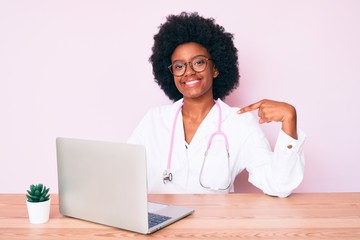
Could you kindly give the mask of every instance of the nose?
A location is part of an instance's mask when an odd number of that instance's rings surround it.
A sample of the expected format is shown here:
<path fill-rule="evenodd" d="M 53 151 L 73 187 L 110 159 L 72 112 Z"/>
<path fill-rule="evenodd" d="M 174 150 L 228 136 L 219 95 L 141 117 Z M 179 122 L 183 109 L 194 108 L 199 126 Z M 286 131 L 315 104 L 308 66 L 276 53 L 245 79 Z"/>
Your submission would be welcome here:
<path fill-rule="evenodd" d="M 190 62 L 186 63 L 186 67 L 184 75 L 187 76 L 195 74 L 195 71 L 193 69 L 192 64 L 193 63 Z"/>

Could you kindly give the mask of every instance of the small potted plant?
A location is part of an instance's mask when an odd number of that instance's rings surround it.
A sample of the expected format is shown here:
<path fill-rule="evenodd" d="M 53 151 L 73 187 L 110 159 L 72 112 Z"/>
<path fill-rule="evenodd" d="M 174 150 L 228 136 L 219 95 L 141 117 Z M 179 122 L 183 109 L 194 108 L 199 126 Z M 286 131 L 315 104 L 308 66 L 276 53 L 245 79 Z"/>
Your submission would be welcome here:
<path fill-rule="evenodd" d="M 45 223 L 49 220 L 50 208 L 50 197 L 49 190 L 51 190 L 42 184 L 32 185 L 34 184 L 32 184 L 27 191 L 26 198 L 27 196 L 27 206 L 30 223 L 37 224 Z"/>

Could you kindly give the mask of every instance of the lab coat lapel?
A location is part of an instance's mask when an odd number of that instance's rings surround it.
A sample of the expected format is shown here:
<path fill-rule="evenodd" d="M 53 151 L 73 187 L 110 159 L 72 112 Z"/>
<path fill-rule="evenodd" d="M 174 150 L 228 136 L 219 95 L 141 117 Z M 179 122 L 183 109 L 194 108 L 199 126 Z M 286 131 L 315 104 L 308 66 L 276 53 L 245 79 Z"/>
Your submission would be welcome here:
<path fill-rule="evenodd" d="M 175 120 L 176 114 L 183 101 L 183 99 L 181 99 L 172 104 L 172 105 L 168 112 L 162 116 L 166 119 L 164 122 L 165 123 L 169 133 L 169 148 L 170 146 L 171 136 L 173 127 L 175 122 L 176 122 L 176 124 L 174 132 L 174 138 L 173 147 L 172 158 L 175 159 L 179 157 L 179 154 L 183 153 L 183 149 L 185 148 L 185 140 L 184 133 L 182 115 L 180 110 L 179 114 Z"/>
<path fill-rule="evenodd" d="M 182 103 L 184 99 L 180 99 L 172 104 L 168 110 L 163 112 L 162 115 L 162 117 L 164 124 L 168 130 L 170 135 L 173 127 L 175 116 L 178 109 Z M 177 119 L 176 118 L 177 124 L 176 122 L 177 126 L 176 126 L 178 129 L 180 115 L 181 115 L 181 111 L 180 113 Z M 178 136 L 176 132 L 175 134 L 175 138 L 178 138 Z M 181 121 L 182 123 L 182 120 Z"/>
<path fill-rule="evenodd" d="M 225 103 L 220 99 L 217 100 L 220 106 L 222 113 L 222 123 L 224 123 L 234 111 L 234 109 Z"/>
<path fill-rule="evenodd" d="M 203 145 L 201 142 L 206 142 L 205 148 L 207 144 L 208 139 L 210 138 L 211 134 L 218 130 L 218 124 L 219 114 L 220 114 L 218 109 L 215 104 L 208 114 L 200 125 L 194 136 L 193 141 L 192 139 L 191 145 L 197 146 L 201 143 Z M 219 103 L 221 111 L 222 116 L 221 129 L 224 130 L 223 125 L 223 124 L 227 119 L 230 115 L 233 112 L 231 107 L 230 107 L 220 99 L 217 100 L 218 104 Z"/>

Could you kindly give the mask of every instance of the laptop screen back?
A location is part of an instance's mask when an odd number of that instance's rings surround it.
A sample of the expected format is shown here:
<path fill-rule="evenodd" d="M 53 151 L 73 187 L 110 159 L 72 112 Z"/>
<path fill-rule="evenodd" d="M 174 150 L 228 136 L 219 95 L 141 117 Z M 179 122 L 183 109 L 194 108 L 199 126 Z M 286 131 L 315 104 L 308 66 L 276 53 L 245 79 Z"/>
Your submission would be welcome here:
<path fill-rule="evenodd" d="M 59 198 L 60 211 L 63 215 L 90 221 L 142 233 L 147 233 L 148 227 L 146 164 L 145 148 L 139 145 L 127 144 L 64 138 L 58 138 L 56 141 L 57 147 Z"/>

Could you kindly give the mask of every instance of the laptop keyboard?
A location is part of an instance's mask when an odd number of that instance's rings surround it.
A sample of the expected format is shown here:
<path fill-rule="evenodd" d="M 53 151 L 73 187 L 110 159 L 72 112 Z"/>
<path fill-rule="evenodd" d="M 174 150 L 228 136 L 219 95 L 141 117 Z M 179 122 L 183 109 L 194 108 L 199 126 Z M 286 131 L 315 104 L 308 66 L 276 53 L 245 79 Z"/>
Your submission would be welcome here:
<path fill-rule="evenodd" d="M 157 214 L 152 213 L 148 213 L 148 220 L 149 228 L 153 227 L 169 219 L 170 219 L 170 217 Z"/>

